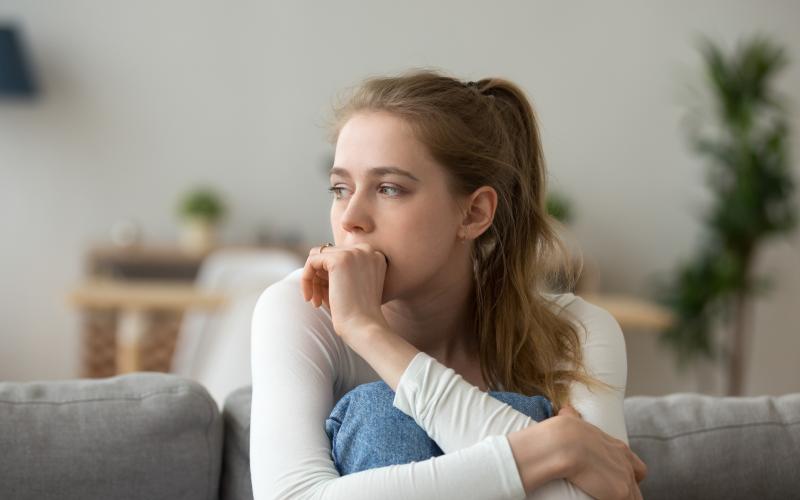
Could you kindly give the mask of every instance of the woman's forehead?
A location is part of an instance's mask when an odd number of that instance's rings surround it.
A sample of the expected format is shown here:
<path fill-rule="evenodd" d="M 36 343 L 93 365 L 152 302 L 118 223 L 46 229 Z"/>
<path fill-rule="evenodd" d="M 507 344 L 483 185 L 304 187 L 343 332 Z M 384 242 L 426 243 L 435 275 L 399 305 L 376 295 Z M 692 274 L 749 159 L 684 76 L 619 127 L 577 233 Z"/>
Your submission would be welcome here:
<path fill-rule="evenodd" d="M 418 179 L 433 174 L 436 166 L 427 151 L 426 147 L 415 136 L 410 126 L 402 119 L 385 112 L 371 112 L 369 113 L 359 113 L 350 118 L 341 129 L 337 142 L 334 166 L 338 174 L 345 170 L 352 176 L 360 177 L 365 176 L 377 167 L 393 167 L 406 171 Z"/>

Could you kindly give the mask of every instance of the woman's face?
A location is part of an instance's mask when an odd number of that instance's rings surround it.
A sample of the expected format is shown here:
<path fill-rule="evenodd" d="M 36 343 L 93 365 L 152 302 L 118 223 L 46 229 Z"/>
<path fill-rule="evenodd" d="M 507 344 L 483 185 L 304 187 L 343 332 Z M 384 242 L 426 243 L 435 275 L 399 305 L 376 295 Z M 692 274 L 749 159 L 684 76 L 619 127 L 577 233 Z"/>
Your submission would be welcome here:
<path fill-rule="evenodd" d="M 334 163 L 330 178 L 333 196 L 330 218 L 335 243 L 339 247 L 365 242 L 389 258 L 384 288 L 383 302 L 412 295 L 426 285 L 443 284 L 442 280 L 455 269 L 465 267 L 453 261 L 467 254 L 457 238 L 462 215 L 455 200 L 448 189 L 445 169 L 430 157 L 425 148 L 414 136 L 410 128 L 402 119 L 385 112 L 361 112 L 352 116 L 341 129 L 337 140 Z"/>

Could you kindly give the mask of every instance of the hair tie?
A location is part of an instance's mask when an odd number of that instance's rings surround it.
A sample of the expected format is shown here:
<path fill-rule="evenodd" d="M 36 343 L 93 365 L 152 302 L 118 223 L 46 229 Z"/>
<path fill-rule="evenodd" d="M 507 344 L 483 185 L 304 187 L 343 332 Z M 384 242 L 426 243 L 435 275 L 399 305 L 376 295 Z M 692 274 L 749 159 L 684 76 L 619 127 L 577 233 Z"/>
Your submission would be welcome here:
<path fill-rule="evenodd" d="M 469 81 L 464 84 L 466 88 L 470 88 L 475 89 L 481 95 L 485 96 L 489 98 L 494 99 L 494 94 L 488 93 L 486 93 L 478 88 L 481 85 L 477 82 L 473 81 Z"/>

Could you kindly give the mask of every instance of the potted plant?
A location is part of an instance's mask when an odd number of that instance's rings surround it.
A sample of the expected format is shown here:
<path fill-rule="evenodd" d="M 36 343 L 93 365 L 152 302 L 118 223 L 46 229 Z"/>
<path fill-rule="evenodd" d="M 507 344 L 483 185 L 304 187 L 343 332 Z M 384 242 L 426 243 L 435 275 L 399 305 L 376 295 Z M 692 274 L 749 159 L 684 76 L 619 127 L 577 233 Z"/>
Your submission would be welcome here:
<path fill-rule="evenodd" d="M 732 53 L 726 54 L 710 40 L 701 40 L 706 80 L 713 107 L 709 111 L 702 105 L 693 108 L 688 121 L 688 135 L 693 149 L 705 158 L 710 166 L 707 179 L 713 197 L 709 211 L 704 217 L 706 235 L 692 257 L 683 260 L 668 277 L 655 276 L 654 284 L 660 301 L 675 313 L 676 321 L 661 334 L 660 340 L 676 351 L 679 368 L 683 369 L 689 360 L 700 357 L 722 362 L 727 374 L 727 396 L 741 396 L 745 371 L 744 357 L 752 311 L 752 296 L 767 291 L 768 277 L 754 275 L 754 263 L 759 251 L 768 239 L 790 234 L 797 221 L 797 207 L 793 199 L 794 189 L 788 143 L 790 135 L 786 102 L 774 88 L 773 79 L 788 63 L 784 49 L 765 38 L 756 36 L 739 44 Z M 714 325 L 721 325 L 722 341 L 714 340 Z"/>
<path fill-rule="evenodd" d="M 187 192 L 180 201 L 178 208 L 182 223 L 181 243 L 185 250 L 192 253 L 205 253 L 211 250 L 215 244 L 218 224 L 225 214 L 226 208 L 221 197 L 214 190 L 204 187 L 200 187 Z"/>
<path fill-rule="evenodd" d="M 573 210 L 571 201 L 563 192 L 555 190 L 550 190 L 547 195 L 546 202 L 547 212 L 557 220 L 565 225 L 569 225 L 573 219 Z"/>

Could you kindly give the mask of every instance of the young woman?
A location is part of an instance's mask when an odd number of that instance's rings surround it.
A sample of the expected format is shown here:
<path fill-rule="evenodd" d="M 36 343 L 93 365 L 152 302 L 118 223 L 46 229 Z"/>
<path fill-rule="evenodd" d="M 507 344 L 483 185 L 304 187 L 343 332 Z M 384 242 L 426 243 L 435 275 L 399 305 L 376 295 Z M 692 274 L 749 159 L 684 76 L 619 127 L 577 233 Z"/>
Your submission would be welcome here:
<path fill-rule="evenodd" d="M 280 498 L 368 499 L 485 498 L 641 498 L 638 486 L 647 468 L 628 446 L 623 407 L 627 368 L 624 341 L 618 322 L 606 311 L 571 293 L 551 293 L 555 276 L 563 276 L 570 260 L 545 209 L 546 171 L 535 114 L 523 92 L 510 81 L 495 78 L 465 83 L 437 72 L 417 71 L 398 76 L 367 79 L 336 111 L 332 137 L 336 148 L 330 188 L 334 195 L 330 215 L 334 242 L 311 249 L 306 265 L 264 291 L 253 313 L 252 336 L 251 476 L 255 499 Z M 336 403 L 353 390 L 374 382 L 386 383 L 392 396 L 361 399 L 347 418 L 371 423 L 366 434 L 345 444 L 380 451 L 382 436 L 399 432 L 386 417 L 394 411 L 409 417 L 445 454 L 421 460 L 409 459 L 405 452 L 388 450 L 395 463 L 340 476 L 325 423 L 333 418 L 341 424 L 342 414 L 331 414 Z M 513 392 L 523 397 L 543 396 L 551 406 L 553 417 L 535 419 L 493 396 L 493 391 Z"/>

